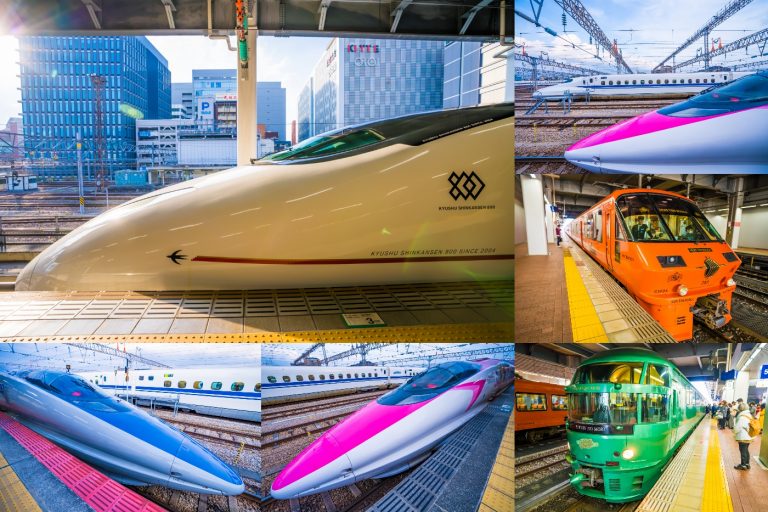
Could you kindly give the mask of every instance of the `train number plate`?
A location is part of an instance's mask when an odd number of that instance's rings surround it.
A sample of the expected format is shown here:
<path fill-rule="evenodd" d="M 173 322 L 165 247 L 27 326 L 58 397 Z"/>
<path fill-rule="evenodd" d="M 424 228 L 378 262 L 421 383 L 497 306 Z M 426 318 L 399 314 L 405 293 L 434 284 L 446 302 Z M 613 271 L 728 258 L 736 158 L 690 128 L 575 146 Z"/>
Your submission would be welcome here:
<path fill-rule="evenodd" d="M 342 315 L 344 321 L 348 327 L 353 327 L 357 328 L 364 327 L 376 327 L 385 326 L 386 324 L 377 313 L 351 313 Z"/>

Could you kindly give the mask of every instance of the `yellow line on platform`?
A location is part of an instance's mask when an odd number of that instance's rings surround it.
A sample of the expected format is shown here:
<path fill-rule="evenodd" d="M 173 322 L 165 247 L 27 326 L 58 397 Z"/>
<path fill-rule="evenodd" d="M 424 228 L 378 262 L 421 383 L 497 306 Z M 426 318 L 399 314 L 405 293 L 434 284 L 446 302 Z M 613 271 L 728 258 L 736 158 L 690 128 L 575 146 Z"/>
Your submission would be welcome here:
<path fill-rule="evenodd" d="M 4 457 L 0 454 L 0 511 L 9 511 L 41 512 L 40 508 L 25 486 L 20 480 L 15 472 Z"/>
<path fill-rule="evenodd" d="M 0 341 L 29 342 L 132 342 L 152 343 L 159 342 L 252 343 L 367 342 L 512 342 L 514 328 L 511 322 L 494 323 L 455 324 L 410 326 L 283 332 L 267 332 L 220 334 L 202 334 L 198 333 L 180 334 L 71 335 L 20 336 L 0 338 Z"/>
<path fill-rule="evenodd" d="M 494 464 L 479 507 L 477 512 L 514 512 L 514 507 L 514 420 L 511 414 L 494 463 Z"/>
<path fill-rule="evenodd" d="M 574 342 L 592 343 L 597 342 L 607 342 L 608 338 L 601 321 L 590 298 L 574 260 L 569 251 L 563 249 L 564 259 L 564 266 L 572 331 Z"/>
<path fill-rule="evenodd" d="M 721 453 L 716 420 L 711 422 L 709 435 L 710 439 L 708 449 L 701 510 L 703 512 L 733 512 L 733 506 L 726 477 Z"/>

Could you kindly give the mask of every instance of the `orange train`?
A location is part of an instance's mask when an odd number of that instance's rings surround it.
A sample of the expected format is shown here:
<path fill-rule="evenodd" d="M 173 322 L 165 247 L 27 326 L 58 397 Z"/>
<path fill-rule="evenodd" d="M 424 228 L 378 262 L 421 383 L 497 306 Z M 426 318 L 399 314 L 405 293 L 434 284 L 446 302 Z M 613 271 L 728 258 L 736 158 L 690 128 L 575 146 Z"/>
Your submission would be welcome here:
<path fill-rule="evenodd" d="M 712 329 L 720 328 L 731 320 L 731 298 L 736 286 L 733 276 L 741 261 L 708 221 L 696 204 L 681 195 L 661 190 L 645 189 L 630 189 L 613 192 L 572 222 L 568 230 L 569 236 L 596 261 L 619 281 L 642 307 L 651 315 L 678 341 L 692 339 L 694 315 Z"/>
<path fill-rule="evenodd" d="M 543 438 L 565 431 L 565 422 L 567 415 L 567 399 L 564 386 L 521 379 L 517 378 L 515 382 L 515 432 L 530 442 L 538 442 Z"/>

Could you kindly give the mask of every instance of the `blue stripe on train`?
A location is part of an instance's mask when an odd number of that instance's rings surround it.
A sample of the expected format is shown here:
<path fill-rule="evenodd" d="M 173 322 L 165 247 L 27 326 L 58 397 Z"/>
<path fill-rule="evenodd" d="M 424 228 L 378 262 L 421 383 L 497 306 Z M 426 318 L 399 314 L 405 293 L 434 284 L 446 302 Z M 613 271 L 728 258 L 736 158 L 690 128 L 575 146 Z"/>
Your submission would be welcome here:
<path fill-rule="evenodd" d="M 185 394 L 204 396 L 225 397 L 252 400 L 260 400 L 262 394 L 258 392 L 240 392 L 226 391 L 204 390 L 181 388 L 149 387 L 142 386 L 136 386 L 136 391 L 145 391 L 162 393 Z M 101 388 L 128 391 L 130 390 L 125 386 L 106 385 L 100 385 Z"/>

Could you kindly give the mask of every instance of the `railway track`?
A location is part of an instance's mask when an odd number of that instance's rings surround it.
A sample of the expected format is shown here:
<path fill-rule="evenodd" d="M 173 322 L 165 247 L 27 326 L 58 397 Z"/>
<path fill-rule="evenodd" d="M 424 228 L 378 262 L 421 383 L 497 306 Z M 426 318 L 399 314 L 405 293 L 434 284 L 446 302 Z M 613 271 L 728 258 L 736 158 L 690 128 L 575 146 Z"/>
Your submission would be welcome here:
<path fill-rule="evenodd" d="M 610 116 L 529 116 L 517 118 L 515 122 L 515 128 L 556 128 L 563 129 L 567 128 L 596 127 L 603 127 L 612 126 L 619 122 L 629 119 L 632 116 L 626 115 L 612 115 Z"/>
<path fill-rule="evenodd" d="M 546 450 L 516 458 L 515 463 L 515 479 L 521 478 L 543 471 L 551 472 L 552 469 L 557 469 L 570 467 L 570 464 L 565 461 L 564 455 L 568 450 L 568 443 Z"/>
<path fill-rule="evenodd" d="M 384 392 L 380 392 L 368 393 L 363 396 L 355 395 L 349 398 L 337 399 L 330 400 L 319 403 L 306 404 L 278 410 L 271 410 L 271 408 L 265 408 L 262 414 L 263 421 L 267 421 L 305 414 L 357 403 L 368 402 L 381 395 Z"/>
<path fill-rule="evenodd" d="M 341 419 L 351 414 L 350 410 L 342 413 L 337 413 L 323 418 L 269 431 L 262 431 L 261 442 L 261 447 L 282 443 L 288 440 L 310 435 L 327 430 Z"/>

